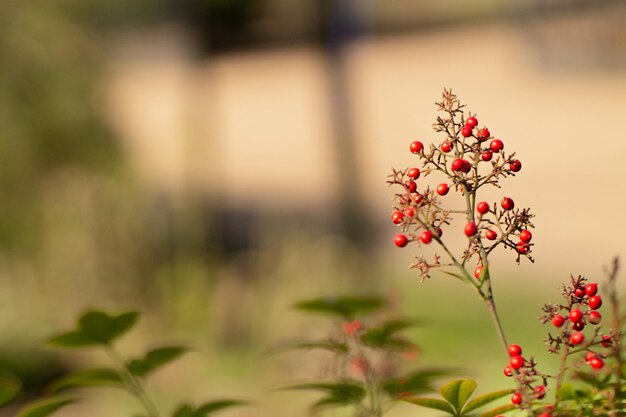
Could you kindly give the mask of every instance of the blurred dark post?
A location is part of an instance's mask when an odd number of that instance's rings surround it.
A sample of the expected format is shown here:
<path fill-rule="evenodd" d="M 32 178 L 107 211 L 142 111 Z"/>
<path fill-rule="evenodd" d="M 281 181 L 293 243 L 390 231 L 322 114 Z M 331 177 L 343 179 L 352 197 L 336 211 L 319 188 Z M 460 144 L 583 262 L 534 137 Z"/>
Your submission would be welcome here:
<path fill-rule="evenodd" d="M 356 245 L 361 254 L 367 249 L 366 244 L 370 226 L 365 214 L 362 195 L 359 185 L 359 173 L 357 161 L 357 142 L 353 129 L 352 111 L 348 69 L 346 63 L 346 51 L 353 40 L 364 35 L 368 26 L 366 21 L 368 0 L 357 1 L 347 0 L 323 0 L 318 2 L 320 21 L 320 39 L 325 48 L 327 55 L 326 61 L 329 84 L 329 108 L 332 114 L 334 130 L 334 142 L 338 179 L 340 227 L 345 236 Z"/>

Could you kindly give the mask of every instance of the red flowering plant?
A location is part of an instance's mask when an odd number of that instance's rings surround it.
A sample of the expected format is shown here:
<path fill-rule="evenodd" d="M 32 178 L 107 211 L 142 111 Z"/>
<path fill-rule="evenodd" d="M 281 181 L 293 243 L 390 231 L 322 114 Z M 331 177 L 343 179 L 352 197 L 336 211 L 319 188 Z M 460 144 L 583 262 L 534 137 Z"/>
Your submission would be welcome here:
<path fill-rule="evenodd" d="M 596 283 L 589 283 L 584 277 L 572 278 L 570 283 L 563 286 L 564 303 L 546 304 L 539 320 L 556 328 L 557 334 L 550 333 L 546 341 L 549 353 L 561 355 L 561 367 L 555 376 L 540 372 L 534 357 L 524 358 L 521 346 L 508 343 L 498 315 L 492 287 L 489 258 L 497 247 L 512 250 L 518 263 L 524 258 L 532 261 L 532 214 L 529 208 L 517 208 L 511 196 L 503 195 L 499 204 L 481 200 L 481 190 L 487 187 L 500 187 L 500 182 L 519 173 L 523 166 L 514 153 L 506 153 L 503 141 L 493 137 L 488 128 L 480 126 L 476 115 L 465 111 L 465 107 L 450 90 L 444 90 L 438 109 L 443 113 L 434 124 L 434 130 L 444 136 L 441 144 L 425 146 L 421 141 L 413 141 L 408 148 L 421 160 L 421 166 L 393 171 L 387 184 L 397 187 L 391 219 L 402 231 L 394 237 L 395 245 L 402 248 L 411 245 L 419 246 L 436 244 L 445 255 L 435 254 L 431 259 L 420 253 L 410 267 L 418 270 L 422 281 L 429 277 L 434 269 L 455 277 L 472 287 L 485 303 L 491 315 L 501 342 L 510 360 L 504 370 L 505 376 L 514 377 L 516 388 L 511 390 L 511 403 L 481 414 L 487 417 L 518 410 L 530 416 L 623 416 L 623 378 L 620 338 L 620 313 L 615 287 L 617 260 L 609 273 L 609 291 L 614 320 L 610 331 L 606 334 L 599 328 L 602 318 L 598 310 L 603 303 Z M 455 253 L 443 236 L 455 217 L 464 217 L 465 224 L 463 229 L 468 242 L 461 253 Z M 441 392 L 445 400 L 420 397 L 404 399 L 415 404 L 444 411 L 456 416 L 466 415 L 467 410 L 456 406 Z M 451 383 L 466 401 L 476 385 L 470 379 Z M 459 209 L 447 208 L 446 197 L 451 190 L 461 195 L 466 207 Z M 420 186 L 419 178 L 437 174 L 443 180 L 434 188 L 427 184 Z M 553 402 L 546 401 L 548 381 L 554 381 Z M 584 363 L 592 373 L 580 368 Z M 611 366 L 605 366 L 605 360 L 611 360 Z"/>

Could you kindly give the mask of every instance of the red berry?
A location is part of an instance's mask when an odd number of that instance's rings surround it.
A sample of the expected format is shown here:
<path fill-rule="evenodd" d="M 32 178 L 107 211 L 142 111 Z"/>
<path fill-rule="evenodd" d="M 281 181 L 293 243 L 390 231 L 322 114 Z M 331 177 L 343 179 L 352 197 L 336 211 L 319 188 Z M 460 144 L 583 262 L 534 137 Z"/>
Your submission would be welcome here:
<path fill-rule="evenodd" d="M 449 141 L 444 141 L 440 146 L 441 151 L 445 153 L 447 153 L 451 151 L 452 147 L 452 143 Z"/>
<path fill-rule="evenodd" d="M 473 127 L 477 126 L 478 122 L 478 120 L 474 117 L 470 117 L 466 120 L 465 125 L 473 128 Z"/>
<path fill-rule="evenodd" d="M 581 288 L 576 288 L 574 291 L 574 295 L 575 297 L 580 299 L 581 297 L 582 299 L 585 294 L 585 291 Z"/>
<path fill-rule="evenodd" d="M 520 240 L 526 243 L 530 242 L 532 238 L 532 233 L 528 230 L 524 229 L 519 233 Z"/>
<path fill-rule="evenodd" d="M 511 367 L 509 366 L 505 366 L 503 370 L 504 375 L 508 377 L 511 377 L 513 375 L 513 371 Z"/>
<path fill-rule="evenodd" d="M 583 343 L 585 339 L 584 333 L 580 332 L 575 332 L 570 335 L 569 341 L 571 345 L 579 345 Z"/>
<path fill-rule="evenodd" d="M 394 238 L 394 242 L 396 246 L 401 247 L 405 247 L 408 243 L 408 237 L 403 234 L 397 234 Z"/>
<path fill-rule="evenodd" d="M 452 171 L 459 172 L 457 171 L 462 171 L 464 166 L 465 161 L 463 159 L 459 158 L 456 159 L 451 162 L 451 167 Z"/>
<path fill-rule="evenodd" d="M 508 346 L 508 352 L 510 356 L 518 356 L 522 354 L 522 347 L 516 344 L 512 344 Z"/>
<path fill-rule="evenodd" d="M 569 316 L 570 321 L 575 322 L 573 323 L 578 322 L 582 320 L 583 315 L 580 309 L 576 308 L 575 308 L 570 311 Z"/>
<path fill-rule="evenodd" d="M 599 309 L 602 305 L 602 300 L 601 296 L 596 295 L 591 297 L 590 297 L 588 301 L 590 309 L 595 310 Z"/>
<path fill-rule="evenodd" d="M 536 399 L 542 399 L 544 398 L 546 393 L 546 389 L 544 385 L 540 385 L 533 388 L 533 394 Z"/>
<path fill-rule="evenodd" d="M 413 181 L 407 181 L 405 184 L 406 189 L 411 193 L 415 192 L 417 189 L 417 184 Z"/>
<path fill-rule="evenodd" d="M 497 236 L 497 234 L 495 231 L 491 230 L 487 230 L 485 233 L 485 237 L 490 240 L 496 240 Z"/>
<path fill-rule="evenodd" d="M 445 183 L 443 183 L 438 185 L 436 190 L 437 194 L 438 194 L 442 196 L 446 195 L 449 191 L 449 186 Z"/>
<path fill-rule="evenodd" d="M 598 324 L 601 322 L 601 318 L 602 318 L 600 313 L 596 311 L 590 311 L 588 315 L 588 321 L 592 324 Z"/>
<path fill-rule="evenodd" d="M 553 317 L 552 322 L 555 327 L 560 327 L 564 324 L 565 320 L 566 319 L 562 316 L 563 315 L 557 314 Z"/>
<path fill-rule="evenodd" d="M 482 275 L 483 268 L 482 266 L 478 266 L 475 268 L 474 275 L 476 279 L 480 279 L 481 273 Z"/>
<path fill-rule="evenodd" d="M 464 228 L 464 233 L 469 237 L 474 236 L 477 232 L 477 227 L 475 223 L 474 222 L 470 222 L 466 224 Z"/>
<path fill-rule="evenodd" d="M 413 207 L 407 207 L 404 211 L 404 215 L 411 218 L 415 215 L 415 208 Z"/>
<path fill-rule="evenodd" d="M 484 150 L 481 155 L 481 159 L 486 162 L 491 160 L 493 155 L 491 151 L 488 150 Z"/>
<path fill-rule="evenodd" d="M 481 214 L 486 214 L 490 209 L 489 204 L 486 202 L 479 202 L 476 207 L 476 210 Z"/>
<path fill-rule="evenodd" d="M 496 152 L 503 150 L 504 146 L 503 142 L 502 141 L 498 139 L 493 139 L 495 140 L 491 141 L 489 146 L 491 150 L 491 151 Z"/>
<path fill-rule="evenodd" d="M 404 217 L 403 213 L 399 211 L 394 211 L 391 216 L 393 224 L 398 224 L 402 222 L 404 218 Z"/>
<path fill-rule="evenodd" d="M 515 392 L 511 397 L 511 401 L 514 405 L 518 405 L 522 403 L 522 396 L 519 392 Z"/>
<path fill-rule="evenodd" d="M 443 233 L 443 231 L 441 227 L 437 227 L 437 231 L 438 237 L 442 237 Z"/>
<path fill-rule="evenodd" d="M 510 359 L 510 367 L 516 370 L 521 368 L 524 364 L 524 359 L 522 356 L 518 355 L 516 356 L 512 356 Z"/>
<path fill-rule="evenodd" d="M 413 193 L 415 194 L 412 194 L 413 201 L 418 205 L 422 202 L 424 196 L 418 193 Z"/>
<path fill-rule="evenodd" d="M 515 204 L 513 200 L 509 197 L 504 197 L 501 201 L 501 205 L 504 210 L 511 210 L 514 208 Z"/>
<path fill-rule="evenodd" d="M 587 296 L 591 297 L 596 295 L 598 287 L 596 283 L 590 283 L 585 286 L 585 292 Z"/>
<path fill-rule="evenodd" d="M 525 254 L 529 252 L 530 248 L 528 244 L 524 244 L 526 243 L 519 241 L 516 245 L 516 251 L 520 254 Z"/>
<path fill-rule="evenodd" d="M 601 345 L 604 347 L 610 347 L 612 344 L 612 340 L 611 336 L 606 335 L 602 337 Z"/>
<path fill-rule="evenodd" d="M 343 322 L 343 330 L 346 335 L 354 335 L 358 333 L 362 326 L 362 324 L 359 320 L 345 322 Z"/>
<path fill-rule="evenodd" d="M 431 243 L 433 234 L 432 233 L 430 230 L 424 230 L 420 236 L 420 240 L 425 244 L 427 244 Z"/>
<path fill-rule="evenodd" d="M 510 170 L 514 172 L 518 172 L 521 170 L 522 166 L 521 162 L 518 160 L 511 160 L 509 164 L 509 166 Z"/>
<path fill-rule="evenodd" d="M 597 357 L 593 357 L 595 358 L 591 358 L 588 363 L 592 368 L 597 370 L 600 369 L 604 366 L 604 362 L 601 358 Z"/>
<path fill-rule="evenodd" d="M 489 128 L 483 128 L 478 131 L 478 135 L 477 136 L 480 141 L 483 141 L 489 138 L 490 136 L 490 131 L 487 129 Z"/>
<path fill-rule="evenodd" d="M 573 323 L 572 328 L 572 329 L 577 331 L 581 331 L 584 329 L 585 325 L 586 324 L 582 321 L 580 321 Z"/>
<path fill-rule="evenodd" d="M 461 132 L 461 134 L 465 137 L 473 136 L 472 135 L 473 128 L 467 125 L 465 126 L 464 126 Z"/>
<path fill-rule="evenodd" d="M 465 173 L 469 173 L 471 169 L 471 165 L 468 160 L 463 160 L 462 172 L 463 171 Z"/>
<path fill-rule="evenodd" d="M 591 359 L 596 357 L 596 353 L 591 351 L 590 351 L 586 354 L 585 358 L 586 362 L 589 362 Z"/>
<path fill-rule="evenodd" d="M 415 154 L 416 154 L 420 153 L 423 149 L 424 147 L 421 141 L 415 141 L 410 144 L 410 151 Z"/>
<path fill-rule="evenodd" d="M 552 416 L 548 413 L 541 413 L 537 416 L 540 417 L 550 417 Z"/>
<path fill-rule="evenodd" d="M 407 176 L 410 178 L 414 179 L 418 179 L 420 176 L 420 170 L 417 168 L 412 168 L 407 171 Z"/>

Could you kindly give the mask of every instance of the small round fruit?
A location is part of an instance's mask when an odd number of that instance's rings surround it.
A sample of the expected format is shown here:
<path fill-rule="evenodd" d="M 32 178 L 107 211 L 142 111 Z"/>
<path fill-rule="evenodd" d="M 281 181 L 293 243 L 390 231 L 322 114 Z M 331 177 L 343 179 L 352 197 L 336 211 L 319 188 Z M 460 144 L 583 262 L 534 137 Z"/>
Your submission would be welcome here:
<path fill-rule="evenodd" d="M 512 210 L 515 206 L 515 204 L 513 200 L 509 197 L 504 197 L 501 201 L 501 207 L 505 210 Z"/>
<path fill-rule="evenodd" d="M 589 361 L 597 356 L 595 352 L 591 351 L 590 351 L 586 354 L 585 358 L 586 362 L 590 362 Z"/>
<path fill-rule="evenodd" d="M 420 239 L 422 243 L 427 244 L 431 243 L 433 235 L 431 231 L 430 230 L 426 230 L 422 232 L 420 236 Z"/>
<path fill-rule="evenodd" d="M 598 324 L 600 323 L 602 318 L 600 313 L 596 311 L 590 311 L 588 315 L 588 321 L 592 324 Z"/>
<path fill-rule="evenodd" d="M 508 377 L 514 376 L 513 375 L 513 371 L 511 367 L 509 366 L 505 366 L 503 370 L 504 375 Z"/>
<path fill-rule="evenodd" d="M 518 172 L 520 171 L 522 167 L 522 163 L 518 160 L 511 160 L 509 164 L 509 169 L 513 172 Z"/>
<path fill-rule="evenodd" d="M 589 297 L 589 299 L 588 301 L 590 309 L 595 310 L 599 309 L 602 305 L 602 300 L 601 296 L 595 295 L 596 296 Z"/>
<path fill-rule="evenodd" d="M 524 364 L 524 359 L 522 356 L 518 355 L 516 356 L 512 356 L 510 359 L 510 367 L 516 370 L 521 368 Z"/>
<path fill-rule="evenodd" d="M 493 155 L 493 154 L 491 151 L 487 150 L 485 151 L 483 151 L 481 155 L 481 159 L 486 162 L 490 161 L 492 159 Z"/>
<path fill-rule="evenodd" d="M 575 332 L 570 335 L 570 336 L 569 340 L 570 344 L 575 346 L 581 344 L 585 341 L 585 337 L 583 333 L 581 332 Z"/>
<path fill-rule="evenodd" d="M 468 137 L 472 136 L 473 128 L 469 126 L 465 125 L 467 126 L 464 126 L 461 132 L 461 133 L 463 136 L 464 137 Z"/>
<path fill-rule="evenodd" d="M 410 178 L 414 179 L 418 179 L 420 176 L 420 170 L 417 168 L 412 168 L 407 171 L 407 176 Z"/>
<path fill-rule="evenodd" d="M 520 405 L 522 402 L 522 395 L 518 392 L 516 392 L 511 396 L 511 400 L 512 404 L 516 405 Z"/>
<path fill-rule="evenodd" d="M 541 413 L 537 416 L 540 417 L 550 417 L 552 416 L 548 413 Z"/>
<path fill-rule="evenodd" d="M 478 230 L 476 225 L 474 222 L 470 222 L 466 224 L 464 228 L 464 233 L 469 237 L 473 236 L 477 233 L 477 229 Z"/>
<path fill-rule="evenodd" d="M 574 296 L 579 299 L 584 297 L 585 293 L 584 289 L 580 288 L 576 288 L 574 291 Z"/>
<path fill-rule="evenodd" d="M 404 211 L 404 215 L 411 218 L 414 217 L 415 213 L 415 208 L 413 207 L 407 207 Z"/>
<path fill-rule="evenodd" d="M 612 340 L 611 336 L 606 335 L 604 336 L 603 336 L 601 341 L 601 345 L 606 348 L 606 347 L 610 347 L 612 344 Z"/>
<path fill-rule="evenodd" d="M 489 147 L 492 150 L 490 151 L 497 152 L 502 151 L 504 147 L 504 145 L 502 141 L 498 139 L 495 139 L 491 141 Z"/>
<path fill-rule="evenodd" d="M 393 223 L 396 224 L 398 224 L 402 222 L 404 218 L 404 216 L 402 212 L 398 211 L 394 211 L 392 214 L 391 218 Z"/>
<path fill-rule="evenodd" d="M 508 346 L 508 352 L 510 356 L 518 356 L 522 354 L 522 349 L 520 345 L 514 344 L 512 344 Z"/>
<path fill-rule="evenodd" d="M 585 324 L 583 321 L 579 321 L 574 323 L 573 322 L 572 328 L 573 330 L 577 331 L 581 331 L 585 328 Z"/>
<path fill-rule="evenodd" d="M 414 193 L 413 195 L 412 193 L 412 198 L 415 203 L 415 204 L 419 205 L 423 200 L 423 195 L 419 193 Z"/>
<path fill-rule="evenodd" d="M 530 248 L 528 244 L 524 244 L 526 243 L 520 241 L 520 242 L 517 243 L 515 248 L 518 253 L 521 254 L 525 254 L 529 252 Z"/>
<path fill-rule="evenodd" d="M 408 239 L 406 235 L 402 234 L 397 234 L 394 238 L 394 242 L 396 246 L 401 247 L 401 248 L 406 246 L 408 243 Z"/>
<path fill-rule="evenodd" d="M 475 268 L 474 275 L 476 279 L 480 279 L 483 269 L 483 267 L 482 266 L 478 266 Z"/>
<path fill-rule="evenodd" d="M 415 154 L 417 154 L 421 152 L 424 148 L 424 146 L 422 142 L 419 141 L 415 141 L 410 144 L 410 151 Z"/>
<path fill-rule="evenodd" d="M 597 357 L 590 359 L 589 362 L 588 362 L 591 367 L 592 368 L 596 370 L 602 369 L 604 365 L 604 361 L 601 358 Z"/>
<path fill-rule="evenodd" d="M 452 171 L 458 172 L 463 170 L 464 163 L 465 161 L 464 160 L 460 158 L 457 158 L 452 161 L 451 166 Z"/>
<path fill-rule="evenodd" d="M 443 231 L 441 227 L 437 227 L 437 231 L 438 237 L 440 237 L 441 238 L 443 234 Z"/>
<path fill-rule="evenodd" d="M 565 319 L 562 315 L 558 314 L 556 314 L 552 319 L 552 323 L 555 327 L 560 328 L 564 324 L 565 320 Z"/>
<path fill-rule="evenodd" d="M 444 141 L 440 146 L 441 151 L 445 153 L 447 153 L 451 151 L 452 149 L 452 143 L 449 141 Z"/>
<path fill-rule="evenodd" d="M 585 286 L 585 294 L 590 297 L 595 296 L 597 293 L 598 287 L 597 283 L 590 283 Z"/>
<path fill-rule="evenodd" d="M 472 167 L 469 161 L 465 160 L 463 160 L 462 172 L 467 173 L 469 173 Z"/>
<path fill-rule="evenodd" d="M 484 202 L 479 202 L 476 207 L 476 210 L 481 214 L 487 214 L 485 213 L 489 212 L 490 208 L 488 203 L 483 201 Z"/>
<path fill-rule="evenodd" d="M 444 183 L 438 185 L 436 191 L 438 195 L 444 196 L 449 192 L 449 188 L 448 184 Z"/>
<path fill-rule="evenodd" d="M 530 242 L 532 238 L 532 234 L 529 230 L 525 229 L 519 233 L 520 240 L 526 243 Z"/>
<path fill-rule="evenodd" d="M 583 316 L 583 314 L 580 309 L 576 308 L 573 308 L 569 313 L 569 320 L 575 323 L 581 321 Z"/>
<path fill-rule="evenodd" d="M 533 388 L 533 394 L 536 399 L 542 399 L 544 398 L 546 393 L 546 389 L 544 385 L 539 385 Z"/>
<path fill-rule="evenodd" d="M 478 135 L 477 136 L 480 141 L 484 141 L 488 139 L 491 136 L 488 128 L 483 128 L 478 131 Z"/>
<path fill-rule="evenodd" d="M 490 240 L 496 240 L 497 236 L 497 232 L 496 232 L 492 230 L 487 230 L 485 233 L 485 237 Z"/>
<path fill-rule="evenodd" d="M 415 192 L 417 189 L 417 184 L 414 182 L 416 181 L 407 181 L 405 184 L 406 189 L 411 193 Z"/>
<path fill-rule="evenodd" d="M 470 127 L 472 128 L 478 125 L 478 121 L 477 118 L 473 117 L 470 117 L 466 120 L 465 125 Z"/>

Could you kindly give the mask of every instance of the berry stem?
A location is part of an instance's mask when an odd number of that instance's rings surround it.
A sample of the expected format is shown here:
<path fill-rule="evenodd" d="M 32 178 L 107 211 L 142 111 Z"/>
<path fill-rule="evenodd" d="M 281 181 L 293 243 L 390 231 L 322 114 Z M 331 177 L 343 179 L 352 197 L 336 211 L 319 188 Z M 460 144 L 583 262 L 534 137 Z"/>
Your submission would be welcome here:
<path fill-rule="evenodd" d="M 608 276 L 608 290 L 609 298 L 612 314 L 613 328 L 616 333 L 617 340 L 614 340 L 611 351 L 612 356 L 614 356 L 616 363 L 613 369 L 615 380 L 613 388 L 613 394 L 609 398 L 611 408 L 610 417 L 615 417 L 623 415 L 624 406 L 622 401 L 616 401 L 621 398 L 622 386 L 623 359 L 621 352 L 621 341 L 622 337 L 621 328 L 621 320 L 618 296 L 616 288 L 616 281 L 619 268 L 619 258 L 614 258 L 610 269 L 607 274 Z"/>

